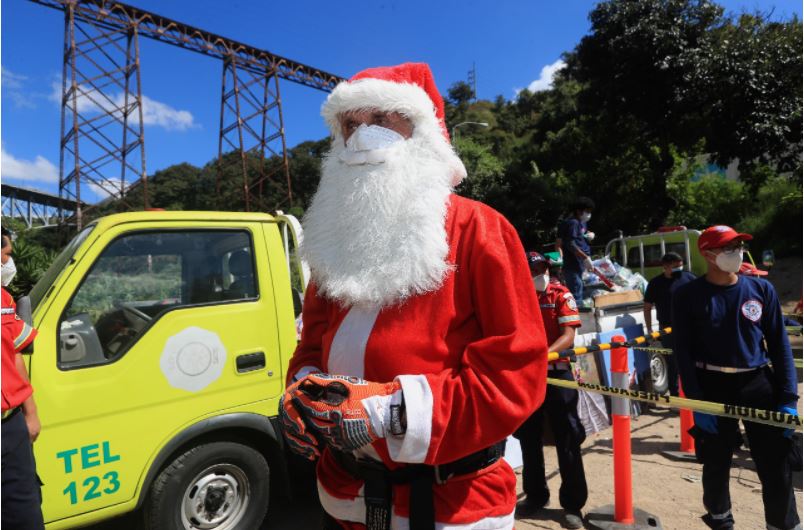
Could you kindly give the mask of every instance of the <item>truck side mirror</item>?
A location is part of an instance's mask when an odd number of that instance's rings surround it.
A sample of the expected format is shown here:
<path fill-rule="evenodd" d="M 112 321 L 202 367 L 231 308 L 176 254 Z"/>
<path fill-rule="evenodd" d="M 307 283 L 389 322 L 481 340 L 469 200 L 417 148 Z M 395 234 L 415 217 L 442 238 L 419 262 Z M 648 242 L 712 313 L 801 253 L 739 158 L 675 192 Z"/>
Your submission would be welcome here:
<path fill-rule="evenodd" d="M 24 322 L 30 326 L 33 326 L 32 315 L 32 309 L 30 297 L 26 295 L 17 300 L 16 305 L 17 314 Z M 27 354 L 32 354 L 35 350 L 33 345 L 35 341 L 33 341 L 21 352 Z"/>
<path fill-rule="evenodd" d="M 26 295 L 22 297 L 16 302 L 17 310 L 17 315 L 25 322 L 29 325 L 33 327 L 32 316 L 32 311 L 30 297 Z"/>

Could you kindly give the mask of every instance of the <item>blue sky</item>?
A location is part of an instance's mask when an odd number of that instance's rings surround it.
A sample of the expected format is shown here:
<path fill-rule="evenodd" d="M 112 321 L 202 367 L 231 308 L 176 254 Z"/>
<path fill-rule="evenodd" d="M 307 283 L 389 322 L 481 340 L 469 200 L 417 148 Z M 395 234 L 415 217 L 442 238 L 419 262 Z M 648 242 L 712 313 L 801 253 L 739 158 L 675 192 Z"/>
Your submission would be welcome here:
<path fill-rule="evenodd" d="M 130 4 L 345 77 L 365 67 L 419 60 L 430 64 L 442 93 L 455 81 L 465 80 L 472 65 L 476 65 L 478 98 L 492 99 L 499 95 L 512 99 L 522 87 L 546 87 L 561 53 L 572 49 L 589 28 L 587 15 L 595 1 L 503 0 L 497 2 L 472 0 L 366 0 L 315 2 L 273 2 L 253 0 L 130 0 Z M 54 192 L 58 190 L 60 110 L 57 102 L 61 70 L 64 23 L 62 13 L 24 0 L 0 0 L 0 39 L 2 46 L 2 129 L 2 181 Z M 217 156 L 220 112 L 221 61 L 146 39 L 141 39 L 142 92 L 149 99 L 145 130 L 148 174 L 181 161 L 202 165 Z M 286 134 L 289 146 L 328 135 L 318 112 L 326 93 L 285 81 L 281 85 Z M 802 17 L 802 3 L 797 0 L 729 0 L 719 2 L 732 12 L 773 9 L 774 18 Z"/>

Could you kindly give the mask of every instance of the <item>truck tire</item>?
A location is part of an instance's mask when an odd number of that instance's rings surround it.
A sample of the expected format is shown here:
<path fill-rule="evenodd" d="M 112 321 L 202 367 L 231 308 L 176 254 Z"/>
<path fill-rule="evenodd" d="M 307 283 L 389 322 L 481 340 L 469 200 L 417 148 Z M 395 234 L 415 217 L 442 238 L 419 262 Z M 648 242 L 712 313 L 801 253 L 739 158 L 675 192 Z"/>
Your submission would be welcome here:
<path fill-rule="evenodd" d="M 651 353 L 650 362 L 650 371 L 653 389 L 653 392 L 660 394 L 667 392 L 669 384 L 669 376 L 667 360 L 664 355 L 657 353 Z"/>
<path fill-rule="evenodd" d="M 256 529 L 260 527 L 268 509 L 270 469 L 263 455 L 249 446 L 232 442 L 213 442 L 193 447 L 176 458 L 160 472 L 151 487 L 144 511 L 146 529 L 212 529 L 219 530 Z"/>

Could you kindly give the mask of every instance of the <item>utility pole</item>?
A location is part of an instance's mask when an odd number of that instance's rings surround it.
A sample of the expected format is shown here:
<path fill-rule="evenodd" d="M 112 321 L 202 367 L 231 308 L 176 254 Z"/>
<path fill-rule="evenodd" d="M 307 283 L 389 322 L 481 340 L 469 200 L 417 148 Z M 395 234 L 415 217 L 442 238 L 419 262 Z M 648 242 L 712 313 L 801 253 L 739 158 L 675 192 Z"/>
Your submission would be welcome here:
<path fill-rule="evenodd" d="M 472 68 L 468 73 L 468 83 L 472 89 L 472 99 L 476 101 L 477 100 L 476 73 L 476 69 L 474 61 Z"/>

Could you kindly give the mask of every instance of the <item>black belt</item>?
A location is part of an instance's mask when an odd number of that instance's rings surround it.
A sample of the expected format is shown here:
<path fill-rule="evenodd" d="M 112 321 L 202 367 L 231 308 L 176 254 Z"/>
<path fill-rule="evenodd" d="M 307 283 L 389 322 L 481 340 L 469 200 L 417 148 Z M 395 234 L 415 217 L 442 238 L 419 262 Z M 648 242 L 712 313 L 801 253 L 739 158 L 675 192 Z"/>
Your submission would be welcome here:
<path fill-rule="evenodd" d="M 4 423 L 9 420 L 15 415 L 19 412 L 20 412 L 22 407 L 18 406 L 12 409 L 8 410 L 7 410 L 2 413 L 2 423 Z"/>
<path fill-rule="evenodd" d="M 505 440 L 487 448 L 450 463 L 434 466 L 422 464 L 409 464 L 397 469 L 390 470 L 380 462 L 356 459 L 352 454 L 333 450 L 332 453 L 339 465 L 353 477 L 364 481 L 364 495 L 366 506 L 366 518 L 365 522 L 367 530 L 386 530 L 390 528 L 392 505 L 392 485 L 397 484 L 410 484 L 409 523 L 410 530 L 435 530 L 435 515 L 432 489 L 434 484 L 442 484 L 455 476 L 467 474 L 481 470 L 495 463 L 504 455 Z"/>

